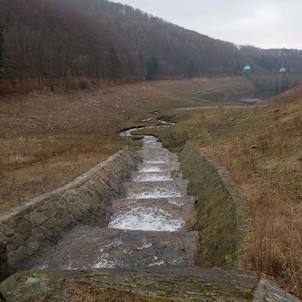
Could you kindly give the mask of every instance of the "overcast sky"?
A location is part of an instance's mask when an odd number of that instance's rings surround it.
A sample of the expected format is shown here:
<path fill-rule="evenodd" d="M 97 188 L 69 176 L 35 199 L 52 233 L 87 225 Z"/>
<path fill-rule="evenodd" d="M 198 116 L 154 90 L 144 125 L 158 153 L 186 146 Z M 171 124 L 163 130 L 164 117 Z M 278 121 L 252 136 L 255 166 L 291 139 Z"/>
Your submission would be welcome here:
<path fill-rule="evenodd" d="M 235 43 L 241 45 L 252 45 L 263 48 L 295 48 L 302 49 L 302 0 L 185 0 L 112 0 L 116 2 L 129 5 L 173 23 L 209 36 L 215 38 Z"/>

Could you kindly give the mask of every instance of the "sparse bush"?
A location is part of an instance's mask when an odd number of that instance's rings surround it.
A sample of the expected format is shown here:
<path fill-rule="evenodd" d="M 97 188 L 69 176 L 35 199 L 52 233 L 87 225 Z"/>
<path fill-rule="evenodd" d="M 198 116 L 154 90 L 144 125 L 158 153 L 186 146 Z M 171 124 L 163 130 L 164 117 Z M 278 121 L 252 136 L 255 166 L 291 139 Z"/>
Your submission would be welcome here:
<path fill-rule="evenodd" d="M 79 89 L 83 90 L 88 89 L 92 88 L 91 87 L 90 81 L 88 79 L 84 78 L 83 78 L 79 80 L 78 85 Z"/>
<path fill-rule="evenodd" d="M 174 131 L 170 131 L 161 134 L 161 139 L 164 145 L 168 148 L 173 151 L 174 149 L 179 150 L 184 146 L 184 145 L 191 137 L 190 131 L 186 130 L 178 129 Z"/>
<path fill-rule="evenodd" d="M 76 79 L 71 79 L 69 78 L 65 80 L 64 84 L 67 91 L 70 90 L 79 90 L 77 89 L 83 90 L 87 90 L 91 89 L 91 85 L 90 81 L 86 78 Z"/>
<path fill-rule="evenodd" d="M 195 230 L 197 225 L 198 219 L 196 211 L 192 211 L 192 212 L 189 217 L 187 222 L 188 224 L 189 230 L 193 231 L 194 230 Z"/>

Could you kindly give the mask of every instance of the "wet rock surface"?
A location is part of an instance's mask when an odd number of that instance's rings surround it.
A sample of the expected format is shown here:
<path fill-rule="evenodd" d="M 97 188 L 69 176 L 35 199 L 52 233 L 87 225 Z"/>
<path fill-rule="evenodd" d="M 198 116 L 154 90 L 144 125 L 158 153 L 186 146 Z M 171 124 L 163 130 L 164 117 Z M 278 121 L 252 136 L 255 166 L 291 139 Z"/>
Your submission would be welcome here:
<path fill-rule="evenodd" d="M 189 227 L 187 222 L 192 213 L 194 204 L 194 197 L 173 197 L 169 198 L 145 199 L 130 199 L 118 200 L 113 203 L 113 210 L 114 214 L 108 227 L 117 227 L 122 228 L 124 225 L 133 230 L 146 228 L 147 230 L 151 228 L 157 231 L 166 231 L 173 230 L 173 220 L 175 224 L 179 224 L 179 230 L 187 230 Z M 126 215 L 129 219 L 125 220 Z"/>
<path fill-rule="evenodd" d="M 194 265 L 194 258 L 199 239 L 198 232 L 188 231 L 188 220 L 194 207 L 194 198 L 186 196 L 187 183 L 181 176 L 176 156 L 161 146 L 155 137 L 145 136 L 143 140 L 143 146 L 141 153 L 143 161 L 127 186 L 126 198 L 114 200 L 112 206 L 112 217 L 106 228 L 81 226 L 75 228 L 61 239 L 57 245 L 53 247 L 36 268 L 43 269 L 85 270 L 105 268 L 129 268 L 180 265 Z M 154 173 L 152 169 L 158 170 Z"/>
<path fill-rule="evenodd" d="M 139 268 L 178 265 L 194 265 L 194 248 L 196 247 L 198 236 L 198 232 L 161 232 L 163 233 L 156 232 L 134 231 L 114 229 L 81 227 L 78 227 L 60 242 L 53 252 L 46 255 L 43 265 L 37 268 L 46 269 L 85 270 L 90 270 L 104 268 Z"/>
<path fill-rule="evenodd" d="M 119 301 L 123 302 L 136 301 L 158 301 L 162 302 L 167 301 L 218 301 L 222 302 L 229 301 L 235 302 L 240 301 L 261 302 L 265 301 L 278 302 L 299 302 L 300 300 L 279 288 L 275 283 L 265 280 L 259 281 L 257 277 L 242 273 L 212 269 L 206 269 L 189 266 L 171 266 L 169 267 L 154 267 L 142 269 L 101 269 L 93 272 L 73 271 L 30 271 L 20 272 L 10 277 L 0 284 L 0 288 L 8 301 L 23 302 L 41 301 L 39 302 L 58 301 Z"/>
<path fill-rule="evenodd" d="M 7 277 L 9 273 L 9 269 L 7 261 L 7 249 L 5 245 L 1 245 L 0 243 L 0 281 L 6 277 Z"/>
<path fill-rule="evenodd" d="M 86 297 L 87 301 L 201 301 L 253 301 L 253 294 L 254 290 L 257 285 L 257 278 L 242 274 L 217 270 L 209 270 L 191 267 L 181 267 L 176 266 L 167 268 L 152 268 L 132 270 L 118 269 L 105 269 L 90 273 L 80 272 L 60 272 L 42 271 L 19 273 L 15 275 L 14 279 L 7 280 L 0 288 L 5 290 L 6 296 L 14 301 L 36 301 L 35 298 L 39 298 L 39 301 L 80 301 L 80 294 Z M 133 296 L 127 299 L 118 298 L 118 292 L 122 293 L 125 297 L 127 292 L 131 292 Z M 104 300 L 107 290 L 111 290 L 111 295 L 110 299 Z M 18 288 L 19 295 L 17 295 L 14 286 Z M 88 300 L 91 296 L 95 299 Z M 23 294 L 21 299 L 20 293 Z"/>

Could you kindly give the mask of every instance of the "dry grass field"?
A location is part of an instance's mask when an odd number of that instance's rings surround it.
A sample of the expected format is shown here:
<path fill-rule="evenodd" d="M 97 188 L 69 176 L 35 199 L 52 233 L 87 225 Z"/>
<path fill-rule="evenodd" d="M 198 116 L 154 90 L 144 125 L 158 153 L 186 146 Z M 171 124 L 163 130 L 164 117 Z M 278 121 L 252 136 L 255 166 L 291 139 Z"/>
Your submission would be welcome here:
<path fill-rule="evenodd" d="M 117 135 L 121 129 L 144 124 L 141 119 L 155 118 L 152 112 L 158 111 L 160 116 L 165 116 L 177 122 L 175 126 L 156 132 L 168 146 L 178 153 L 185 141 L 190 140 L 199 145 L 201 149 L 228 169 L 248 202 L 250 210 L 250 232 L 246 239 L 244 254 L 247 268 L 277 280 L 287 289 L 302 297 L 302 191 L 301 187 L 302 179 L 302 87 L 300 86 L 259 106 L 236 108 L 227 108 L 223 106 L 211 110 L 175 111 L 179 107 L 202 107 L 211 103 L 201 101 L 214 98 L 224 101 L 228 95 L 240 92 L 240 87 L 251 88 L 245 83 L 238 84 L 243 79 L 208 79 L 181 81 L 164 81 L 107 87 L 101 90 L 74 92 L 31 92 L 25 95 L 12 95 L 0 98 L 0 211 L 21 203 L 25 200 L 52 190 L 70 181 L 124 146 L 126 142 Z"/>
<path fill-rule="evenodd" d="M 204 79 L 176 81 L 165 81 L 131 84 L 120 86 L 108 86 L 92 90 L 72 91 L 33 91 L 26 94 L 12 94 L 0 97 L 0 211 L 19 204 L 29 199 L 57 188 L 70 181 L 123 147 L 126 142 L 117 135 L 121 129 L 137 124 L 141 124 L 140 119 L 149 117 L 154 110 L 166 110 L 176 108 L 180 106 L 197 106 L 192 100 L 182 93 L 196 94 L 201 92 L 208 93 L 214 90 L 223 91 L 229 86 L 230 93 L 251 88 L 249 84 L 240 78 L 222 78 L 210 80 Z"/>
<path fill-rule="evenodd" d="M 302 242 L 302 86 L 298 86 L 292 90 L 265 102 L 260 106 L 245 108 L 202 110 L 186 112 L 174 112 L 174 119 L 178 121 L 177 125 L 170 129 L 164 129 L 157 132 L 166 144 L 178 152 L 184 142 L 189 139 L 199 145 L 202 150 L 220 163 L 229 171 L 248 202 L 250 210 L 250 232 L 246 239 L 244 254 L 247 269 L 256 271 L 270 278 L 274 278 L 286 288 L 297 295 L 302 296 L 302 260 L 301 256 Z"/>
<path fill-rule="evenodd" d="M 50 191 L 59 187 L 83 173 L 121 148 L 120 145 L 100 136 L 83 136 L 62 135 L 58 136 L 25 137 L 6 139 L 0 138 L 0 194 L 1 198 L 0 211 L 21 203 L 31 198 Z"/>
<path fill-rule="evenodd" d="M 287 103 L 278 103 L 278 98 L 267 108 L 254 112 L 246 113 L 238 119 L 236 113 L 225 114 L 225 120 L 235 124 L 241 130 L 233 136 L 226 139 L 218 140 L 214 143 L 204 148 L 206 152 L 224 165 L 230 172 L 236 183 L 240 185 L 241 189 L 249 204 L 251 219 L 250 225 L 251 229 L 250 238 L 247 238 L 245 255 L 248 268 L 272 276 L 285 282 L 288 289 L 302 296 L 302 262 L 301 257 L 302 241 L 302 99 L 302 93 L 294 100 Z"/>

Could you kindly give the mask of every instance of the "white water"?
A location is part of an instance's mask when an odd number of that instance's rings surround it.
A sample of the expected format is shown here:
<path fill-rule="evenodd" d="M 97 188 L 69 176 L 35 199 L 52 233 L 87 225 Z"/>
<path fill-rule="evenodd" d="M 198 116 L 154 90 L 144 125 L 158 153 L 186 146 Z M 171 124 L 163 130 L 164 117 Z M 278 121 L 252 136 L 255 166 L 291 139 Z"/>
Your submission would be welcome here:
<path fill-rule="evenodd" d="M 176 190 L 172 190 L 167 188 L 153 188 L 152 190 L 144 192 L 132 192 L 128 193 L 127 198 L 128 199 L 156 199 L 167 198 L 178 197 L 182 197 L 183 195 L 182 193 Z"/>
<path fill-rule="evenodd" d="M 149 165 L 149 166 L 144 167 L 139 170 L 139 172 L 161 172 L 162 170 L 160 167 L 156 166 Z"/>
<path fill-rule="evenodd" d="M 133 179 L 133 181 L 138 182 L 151 182 L 166 181 L 170 181 L 172 180 L 171 173 L 167 172 L 169 173 L 140 173 L 136 175 Z"/>
<path fill-rule="evenodd" d="M 117 260 L 113 259 L 114 260 L 109 260 L 110 254 L 108 250 L 109 250 L 112 248 L 114 248 L 122 246 L 123 244 L 120 240 L 116 240 L 109 244 L 104 246 L 101 246 L 99 249 L 100 253 L 100 257 L 97 263 L 91 266 L 95 269 L 110 268 L 114 268 L 118 266 L 119 264 Z"/>
<path fill-rule="evenodd" d="M 184 218 L 173 215 L 160 207 L 157 200 L 157 206 L 144 205 L 141 199 L 160 200 L 166 205 L 167 204 L 182 206 L 175 201 L 168 200 L 170 199 L 184 196 L 183 190 L 176 185 L 173 179 L 171 171 L 176 171 L 180 168 L 177 162 L 177 157 L 173 155 L 166 149 L 162 148 L 162 144 L 158 142 L 157 138 L 153 136 L 144 136 L 142 140 L 143 144 L 142 152 L 143 162 L 139 170 L 134 176 L 132 180 L 135 185 L 129 186 L 126 198 L 130 200 L 135 200 L 135 203 L 128 203 L 128 210 L 121 210 L 114 214 L 108 227 L 113 228 L 127 230 L 156 231 L 164 231 L 175 232 L 181 230 L 185 224 Z M 104 256 L 96 266 L 109 266 L 114 264 Z M 124 136 L 131 136 L 131 132 L 139 129 L 136 128 L 128 130 L 123 133 Z M 162 261 L 155 261 L 150 266 L 162 265 Z M 146 242 L 140 248 L 148 248 L 150 244 Z M 150 185 L 142 184 L 149 181 Z M 165 182 L 172 182 L 172 185 L 167 183 Z"/>
<path fill-rule="evenodd" d="M 181 249 L 182 243 L 176 238 L 184 238 L 183 231 L 179 234 L 158 234 L 154 232 L 177 232 L 185 229 L 188 212 L 184 204 L 188 198 L 180 198 L 185 195 L 185 189 L 186 183 L 178 172 L 179 166 L 177 158 L 162 148 L 155 137 L 148 136 L 143 139 L 144 145 L 142 153 L 143 157 L 143 162 L 139 171 L 133 174 L 133 178 L 128 187 L 128 199 L 119 199 L 114 201 L 113 206 L 115 212 L 107 228 L 123 230 L 122 231 L 105 229 L 104 234 L 96 228 L 81 228 L 69 237 L 45 260 L 50 262 L 50 267 L 58 265 L 60 269 L 66 270 L 79 269 L 87 270 L 91 269 L 101 269 L 136 267 L 142 264 L 145 267 L 154 267 L 182 263 L 185 252 Z M 166 164 L 157 164 L 166 154 L 169 159 Z M 170 245 L 167 249 L 166 242 L 170 242 L 173 240 L 172 248 L 175 253 L 170 252 Z M 123 133 L 124 136 L 131 136 L 132 128 Z M 38 269 L 48 269 L 48 264 L 39 265 Z M 77 245 L 82 237 L 85 241 L 79 246 Z M 160 149 L 154 151 L 150 146 Z M 132 230 L 141 232 L 129 232 Z M 164 237 L 164 242 L 160 241 Z"/>
<path fill-rule="evenodd" d="M 160 158 L 156 160 L 146 160 L 145 163 L 150 164 L 164 164 L 169 162 L 169 159 L 165 158 Z"/>
<path fill-rule="evenodd" d="M 152 243 L 147 241 L 147 238 L 144 238 L 142 244 L 142 246 L 135 248 L 138 250 L 148 249 L 148 248 L 152 247 Z"/>
<path fill-rule="evenodd" d="M 146 144 L 152 142 L 157 142 L 157 138 L 153 136 L 147 135 L 146 136 L 145 135 L 143 139 L 142 139 L 145 145 Z"/>
<path fill-rule="evenodd" d="M 92 268 L 97 269 L 110 268 L 114 268 L 118 266 L 118 262 L 116 260 L 112 260 L 114 261 L 108 259 L 109 257 L 109 253 L 103 253 L 100 255 L 100 259 L 99 262 L 92 266 Z"/>
<path fill-rule="evenodd" d="M 182 202 L 177 201 L 173 200 L 168 200 L 168 203 L 172 205 L 174 205 L 180 207 L 184 206 L 184 203 Z"/>
<path fill-rule="evenodd" d="M 184 220 L 180 218 L 173 218 L 170 213 L 156 207 L 137 207 L 125 212 L 119 213 L 116 215 L 114 215 L 112 220 L 107 227 L 111 228 L 132 230 L 155 231 L 165 231 L 174 232 L 180 230 L 184 225 Z"/>
<path fill-rule="evenodd" d="M 148 265 L 148 267 L 159 266 L 163 265 L 164 263 L 164 261 L 162 260 L 156 261 L 158 258 L 156 257 L 154 257 L 154 259 L 156 262 L 154 262 Z"/>
<path fill-rule="evenodd" d="M 142 149 L 144 150 L 148 148 L 151 149 L 157 148 L 161 148 L 162 147 L 162 143 L 156 142 L 149 142 L 151 143 L 145 144 L 145 145 Z"/>

